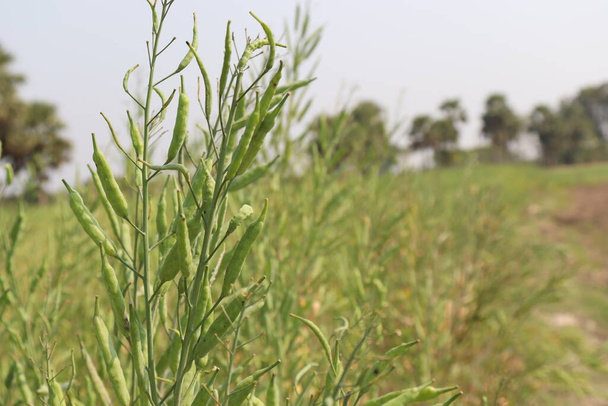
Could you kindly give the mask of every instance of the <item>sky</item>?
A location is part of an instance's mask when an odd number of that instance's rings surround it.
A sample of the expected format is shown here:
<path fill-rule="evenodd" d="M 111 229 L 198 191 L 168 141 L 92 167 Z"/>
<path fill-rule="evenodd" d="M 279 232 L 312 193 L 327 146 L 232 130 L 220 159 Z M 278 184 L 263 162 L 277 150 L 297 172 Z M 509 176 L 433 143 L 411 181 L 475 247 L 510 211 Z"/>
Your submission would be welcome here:
<path fill-rule="evenodd" d="M 562 98 L 574 95 L 582 87 L 608 81 L 608 54 L 605 50 L 608 38 L 608 1 L 602 0 L 457 0 L 310 0 L 311 25 L 325 27 L 317 56 L 320 62 L 310 92 L 314 99 L 313 112 L 334 112 L 345 103 L 372 100 L 383 106 L 390 121 L 403 120 L 406 124 L 417 114 L 437 114 L 437 106 L 447 98 L 459 98 L 469 114 L 469 123 L 462 129 L 461 146 L 471 147 L 481 143 L 480 128 L 484 100 L 491 92 L 503 92 L 518 113 L 527 114 L 538 103 L 557 104 Z M 73 162 L 62 169 L 58 175 L 71 179 L 91 161 L 91 132 L 106 140 L 105 149 L 110 157 L 119 155 L 108 145 L 109 135 L 99 112 L 104 111 L 119 129 L 126 122 L 125 109 L 131 107 L 122 90 L 122 79 L 126 70 L 137 63 L 146 66 L 145 44 L 150 32 L 149 9 L 145 0 L 5 0 L 0 15 L 0 45 L 15 57 L 12 70 L 26 75 L 27 83 L 19 89 L 26 100 L 42 100 L 56 104 L 66 127 L 64 134 L 74 142 Z M 167 40 L 176 35 L 175 44 L 164 54 L 168 64 L 160 66 L 163 73 L 178 63 L 185 51 L 185 41 L 191 37 L 192 13 L 197 12 L 200 36 L 199 51 L 213 79 L 218 76 L 223 52 L 223 39 L 226 21 L 230 19 L 237 39 L 243 44 L 245 30 L 253 37 L 261 30 L 247 12 L 253 11 L 280 36 L 287 21 L 293 20 L 296 1 L 282 0 L 247 1 L 229 0 L 211 2 L 188 0 L 176 0 L 164 30 Z M 133 75 L 133 87 L 143 86 L 143 76 Z M 194 78 L 196 72 L 193 64 L 188 74 Z"/>

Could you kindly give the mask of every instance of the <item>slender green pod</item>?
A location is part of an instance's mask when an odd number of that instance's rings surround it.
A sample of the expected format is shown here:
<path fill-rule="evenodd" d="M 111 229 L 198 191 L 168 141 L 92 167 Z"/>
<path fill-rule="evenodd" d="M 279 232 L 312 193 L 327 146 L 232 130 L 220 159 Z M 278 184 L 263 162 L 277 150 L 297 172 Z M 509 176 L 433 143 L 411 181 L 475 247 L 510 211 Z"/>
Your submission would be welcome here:
<path fill-rule="evenodd" d="M 238 406 L 243 402 L 239 399 L 245 399 L 252 392 L 248 389 L 253 389 L 255 382 L 261 378 L 265 374 L 274 368 L 282 362 L 278 360 L 272 364 L 260 369 L 256 371 L 239 382 L 237 384 L 229 395 L 228 400 L 228 405 L 233 406 Z M 246 394 L 245 398 L 241 397 Z"/>
<path fill-rule="evenodd" d="M 203 190 L 207 181 L 207 176 L 208 172 L 205 165 L 205 160 L 201 159 L 197 168 L 192 178 L 191 185 L 191 190 L 189 190 L 183 203 L 184 214 L 188 217 L 190 217 L 192 213 L 197 207 L 197 203 L 200 204 L 202 203 L 202 196 Z"/>
<path fill-rule="evenodd" d="M 15 250 L 14 249 L 21 238 L 23 232 L 25 221 L 25 214 L 24 209 L 22 204 L 19 204 L 19 209 L 17 217 L 11 228 L 9 235 L 10 246 L 11 250 Z"/>
<path fill-rule="evenodd" d="M 172 98 L 174 93 L 171 94 L 171 97 L 168 101 L 164 94 L 159 88 L 155 87 L 153 89 L 157 95 L 158 95 L 161 100 L 161 109 L 160 111 L 159 122 L 163 121 L 166 115 L 167 109 L 167 107 Z"/>
<path fill-rule="evenodd" d="M 248 297 L 239 294 L 224 308 L 220 311 L 218 316 L 209 327 L 209 328 L 199 340 L 196 345 L 193 352 L 195 358 L 201 358 L 208 354 L 219 342 L 223 337 L 233 329 L 240 314 L 245 308 Z"/>
<path fill-rule="evenodd" d="M 32 391 L 27 381 L 23 367 L 19 361 L 15 361 L 16 373 L 17 382 L 21 396 L 23 401 L 29 405 L 34 405 L 34 396 Z"/>
<path fill-rule="evenodd" d="M 406 389 L 389 393 L 374 399 L 368 401 L 362 406 L 405 406 L 415 402 L 421 391 L 432 384 L 432 381 L 417 387 Z"/>
<path fill-rule="evenodd" d="M 100 244 L 101 258 L 101 270 L 103 282 L 109 297 L 111 306 L 114 316 L 115 322 L 119 330 L 125 337 L 129 336 L 128 329 L 129 331 L 129 320 L 126 314 L 126 306 L 119 283 L 113 268 L 109 263 L 103 252 L 103 248 Z"/>
<path fill-rule="evenodd" d="M 117 215 L 124 218 L 128 218 L 128 209 L 127 202 L 114 177 L 110 166 L 105 157 L 98 148 L 94 134 L 92 134 L 93 146 L 94 148 L 93 159 L 96 165 L 98 174 L 103 188 L 106 193 L 107 198 Z"/>
<path fill-rule="evenodd" d="M 47 382 L 49 393 L 48 402 L 48 406 L 66 406 L 65 396 L 58 381 L 56 377 L 51 380 L 47 380 Z"/>
<path fill-rule="evenodd" d="M 87 165 L 93 181 L 93 183 L 98 193 L 101 202 L 103 206 L 107 216 L 110 222 L 111 227 L 116 237 L 120 235 L 120 229 L 118 220 L 116 214 L 109 201 L 101 183 L 100 179 L 98 175 L 93 169 L 90 165 Z"/>
<path fill-rule="evenodd" d="M 221 293 L 221 297 L 227 296 L 230 292 L 232 286 L 238 278 L 241 272 L 245 259 L 249 253 L 254 242 L 262 230 L 268 207 L 268 200 L 266 198 L 262 212 L 258 218 L 252 223 L 248 227 L 237 245 L 228 265 L 224 277 Z"/>
<path fill-rule="evenodd" d="M 432 386 L 429 386 L 422 389 L 416 398 L 416 402 L 422 402 L 434 399 L 443 394 L 459 389 L 460 387 L 456 386 L 441 388 L 436 388 Z"/>
<path fill-rule="evenodd" d="M 390 365 L 394 360 L 405 353 L 410 348 L 420 342 L 420 340 L 415 340 L 415 341 L 404 343 L 392 348 L 386 352 L 382 358 L 374 363 L 372 367 L 363 371 L 358 378 L 355 385 L 359 387 L 359 392 L 360 396 L 368 392 L 371 388 L 370 384 L 374 379 L 382 374 Z"/>
<path fill-rule="evenodd" d="M 211 173 L 212 161 L 211 157 L 202 163 L 205 174 L 205 181 L 203 185 L 202 198 L 202 208 L 204 214 L 210 213 L 211 206 L 213 202 L 213 197 L 216 183 L 214 178 Z"/>
<path fill-rule="evenodd" d="M 280 406 L 280 389 L 275 374 L 271 375 L 271 380 L 268 386 L 266 394 L 266 406 Z"/>
<path fill-rule="evenodd" d="M 180 270 L 184 278 L 188 278 L 190 276 L 192 265 L 192 253 L 186 218 L 183 212 L 182 202 L 180 194 L 178 194 L 179 216 L 177 224 L 176 235 L 176 245 Z"/>
<path fill-rule="evenodd" d="M 198 27 L 196 13 L 193 13 L 193 35 L 191 44 L 191 47 L 189 43 L 188 45 L 190 49 L 189 50 L 181 61 L 176 70 L 174 74 L 178 73 L 185 69 L 191 61 L 193 57 L 193 50 L 198 49 Z"/>
<path fill-rule="evenodd" d="M 139 64 L 136 65 L 128 70 L 127 71 L 124 76 L 123 81 L 123 87 L 124 91 L 128 94 L 129 93 L 128 86 L 129 79 L 132 72 L 139 67 Z"/>
<path fill-rule="evenodd" d="M 259 49 L 264 46 L 269 45 L 269 41 L 266 39 L 259 39 L 248 43 L 246 47 L 241 56 L 237 65 L 237 73 L 244 69 L 251 58 L 253 52 Z"/>
<path fill-rule="evenodd" d="M 263 145 L 265 137 L 274 126 L 277 118 L 285 102 L 289 96 L 289 93 L 286 93 L 280 103 L 269 113 L 263 119 L 256 130 L 246 151 L 241 164 L 237 172 L 237 175 L 241 175 L 248 169 L 255 159 Z"/>
<path fill-rule="evenodd" d="M 5 174 L 6 185 L 10 185 L 13 183 L 14 177 L 14 171 L 12 165 L 8 163 L 4 164 Z"/>
<path fill-rule="evenodd" d="M 266 175 L 278 159 L 280 156 L 276 156 L 273 160 L 263 165 L 256 167 L 253 169 L 236 178 L 232 183 L 231 181 L 229 188 L 228 187 L 229 192 L 234 192 L 243 188 L 244 188 L 257 181 Z"/>
<path fill-rule="evenodd" d="M 242 222 L 253 214 L 253 208 L 245 203 L 233 217 L 230 221 L 226 234 L 230 234 L 236 230 L 236 229 Z"/>
<path fill-rule="evenodd" d="M 173 132 L 173 136 L 168 151 L 166 163 L 168 163 L 176 157 L 186 138 L 187 134 L 187 128 L 189 105 L 189 99 L 185 91 L 184 79 L 182 75 L 181 80 L 181 87 L 179 97 L 177 114 Z"/>
<path fill-rule="evenodd" d="M 139 129 L 137 125 L 134 121 L 129 111 L 127 109 L 127 114 L 129 122 L 130 134 L 131 139 L 133 147 L 137 157 L 142 157 L 144 148 L 143 144 L 143 140 Z"/>
<path fill-rule="evenodd" d="M 109 379 L 111 383 L 117 398 L 119 404 L 123 406 L 128 406 L 130 403 L 130 396 L 121 364 L 114 347 L 111 337 L 103 320 L 99 315 L 98 308 L 98 303 L 96 299 L 96 310 L 93 322 L 98 343 L 107 371 Z"/>
<path fill-rule="evenodd" d="M 107 236 L 101 228 L 99 224 L 92 214 L 88 209 L 79 193 L 72 188 L 65 180 L 62 180 L 69 193 L 69 200 L 70 206 L 75 216 L 85 231 L 93 241 L 97 244 L 101 242 L 106 254 L 113 256 L 117 256 L 116 246 Z"/>
<path fill-rule="evenodd" d="M 274 97 L 279 84 L 282 78 L 282 74 L 283 64 L 280 60 L 279 67 L 270 81 L 265 91 L 262 96 L 260 103 L 260 111 L 261 117 L 265 117 L 269 111 L 272 100 Z"/>
<path fill-rule="evenodd" d="M 165 257 L 160 267 L 155 287 L 155 290 L 157 290 L 163 285 L 167 282 L 172 281 L 176 277 L 180 270 L 179 254 L 176 243 L 169 251 L 169 252 Z"/>
<path fill-rule="evenodd" d="M 212 107 L 212 96 L 213 92 L 208 74 L 202 60 L 197 53 L 194 47 L 187 43 L 190 49 L 196 60 L 203 79 L 205 90 L 205 109 L 204 113 L 207 120 L 211 119 L 210 118 Z"/>
<path fill-rule="evenodd" d="M 227 406 L 239 406 L 243 404 L 247 399 L 254 391 L 257 385 L 257 382 L 252 382 L 249 386 L 244 387 L 237 391 L 236 390 L 230 393 L 227 400 Z"/>
<path fill-rule="evenodd" d="M 161 192 L 158 203 L 156 217 L 156 225 L 158 237 L 159 241 L 166 237 L 168 228 L 167 227 L 166 210 L 167 206 L 166 199 L 166 195 L 167 183 L 165 183 Z M 159 247 L 161 255 L 160 256 L 162 259 L 166 254 L 167 248 L 167 241 L 161 242 Z"/>
<path fill-rule="evenodd" d="M 274 63 L 276 51 L 276 46 L 274 36 L 272 32 L 269 27 L 254 14 L 251 11 L 250 14 L 261 26 L 267 37 L 269 48 L 269 53 L 266 65 L 265 66 L 264 72 L 269 72 L 272 68 Z"/>
<path fill-rule="evenodd" d="M 444 402 L 442 403 L 436 404 L 433 406 L 448 406 L 455 402 L 457 398 L 458 398 L 464 393 L 461 391 L 457 393 Z"/>
<path fill-rule="evenodd" d="M 331 348 L 329 342 L 316 324 L 309 320 L 291 313 L 290 316 L 300 321 L 310 328 L 310 329 L 315 335 L 321 344 L 324 352 L 329 362 L 333 367 L 333 358 L 331 352 Z"/>
<path fill-rule="evenodd" d="M 231 22 L 228 20 L 226 29 L 224 45 L 224 56 L 222 68 L 220 76 L 219 85 L 219 90 L 220 98 L 222 94 L 223 95 L 227 82 L 228 75 L 230 70 L 230 63 L 232 52 L 232 42 L 230 26 Z"/>
<path fill-rule="evenodd" d="M 147 393 L 147 371 L 146 373 L 147 366 L 146 359 L 144 355 L 141 334 L 143 328 L 133 304 L 129 304 L 129 309 L 131 326 L 130 331 L 130 335 L 131 353 L 134 367 L 137 377 L 138 384 L 142 391 L 142 392 Z"/>
<path fill-rule="evenodd" d="M 96 394 L 103 404 L 107 405 L 111 404 L 111 400 L 110 396 L 97 371 L 94 363 L 84 346 L 81 340 L 80 345 L 81 352 L 85 362 L 85 366 L 89 374 Z"/>
<path fill-rule="evenodd" d="M 261 111 L 261 103 L 256 99 L 255 107 L 248 120 L 245 131 L 241 137 L 237 146 L 232 156 L 228 171 L 226 177 L 227 180 L 231 180 L 236 176 L 255 131 L 259 123 Z"/>

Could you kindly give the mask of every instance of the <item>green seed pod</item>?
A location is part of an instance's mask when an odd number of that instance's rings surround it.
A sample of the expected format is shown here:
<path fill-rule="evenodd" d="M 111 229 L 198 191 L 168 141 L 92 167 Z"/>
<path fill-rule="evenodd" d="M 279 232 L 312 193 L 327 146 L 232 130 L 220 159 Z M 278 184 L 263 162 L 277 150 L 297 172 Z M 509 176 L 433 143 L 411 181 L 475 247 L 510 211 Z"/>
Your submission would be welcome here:
<path fill-rule="evenodd" d="M 290 95 L 286 94 L 274 110 L 266 115 L 258 127 L 252 138 L 248 148 L 243 158 L 243 160 L 236 175 L 242 175 L 249 167 L 252 164 L 263 145 L 264 139 L 267 134 L 274 126 L 277 118 L 285 102 Z"/>
<path fill-rule="evenodd" d="M 274 36 L 272 32 L 268 26 L 250 11 L 250 15 L 255 19 L 256 19 L 261 26 L 267 37 L 268 42 L 270 50 L 269 49 L 269 54 L 267 62 L 264 71 L 267 72 L 271 70 L 274 63 L 275 56 L 276 52 L 276 48 Z"/>
<path fill-rule="evenodd" d="M 129 336 L 128 332 L 129 328 L 129 320 L 126 314 L 126 305 L 114 270 L 107 260 L 103 252 L 103 249 L 100 245 L 102 266 L 102 278 L 107 292 L 110 299 L 111 306 L 114 316 L 115 322 L 119 330 L 125 337 Z"/>
<path fill-rule="evenodd" d="M 280 389 L 275 374 L 271 375 L 271 380 L 267 390 L 266 397 L 266 406 L 280 406 Z"/>
<path fill-rule="evenodd" d="M 85 361 L 85 366 L 89 374 L 96 394 L 103 404 L 107 405 L 111 404 L 111 400 L 110 396 L 105 387 L 97 371 L 93 361 L 88 353 L 84 347 L 83 343 L 80 341 L 80 346 L 82 355 Z"/>
<path fill-rule="evenodd" d="M 202 163 L 205 174 L 205 180 L 202 193 L 202 205 L 203 213 L 209 213 L 212 204 L 215 187 L 216 183 L 211 173 L 212 159 L 207 159 Z"/>
<path fill-rule="evenodd" d="M 372 367 L 363 371 L 358 378 L 355 385 L 360 388 L 360 394 L 362 395 L 369 392 L 371 388 L 370 384 L 373 380 L 384 372 L 396 358 L 402 355 L 410 348 L 420 342 L 420 340 L 416 340 L 411 342 L 401 344 L 388 350 L 380 360 L 374 363 Z"/>
<path fill-rule="evenodd" d="M 168 163 L 176 157 L 184 142 L 187 135 L 188 114 L 189 108 L 189 99 L 185 91 L 184 80 L 182 75 L 181 80 L 181 87 L 178 104 L 178 109 L 172 139 L 169 148 L 166 163 Z"/>
<path fill-rule="evenodd" d="M 203 336 L 199 340 L 196 345 L 193 353 L 195 358 L 201 358 L 208 354 L 219 342 L 224 336 L 234 328 L 234 324 L 237 320 L 240 314 L 245 308 L 247 297 L 243 297 L 242 295 L 237 295 L 223 310 L 219 312 L 219 316 L 215 319 Z"/>
<path fill-rule="evenodd" d="M 463 393 L 461 390 L 459 393 L 457 393 L 451 397 L 446 401 L 442 403 L 436 404 L 433 406 L 448 406 L 452 404 L 456 399 L 460 397 Z"/>
<path fill-rule="evenodd" d="M 143 329 L 141 323 L 133 305 L 131 303 L 129 306 L 130 320 L 131 324 L 130 333 L 131 353 L 133 361 L 133 365 L 137 376 L 138 383 L 143 393 L 147 391 L 147 375 L 146 368 L 147 370 L 146 358 L 144 355 L 141 334 Z"/>
<path fill-rule="evenodd" d="M 160 115 L 158 119 L 158 122 L 162 122 L 164 119 L 166 115 L 168 103 L 166 97 L 162 91 L 156 87 L 152 88 L 157 94 L 161 100 L 161 111 Z M 172 99 L 173 94 L 172 92 L 171 99 Z"/>
<path fill-rule="evenodd" d="M 241 137 L 237 146 L 232 156 L 226 179 L 230 180 L 235 177 L 250 143 L 254 133 L 259 123 L 260 115 L 260 106 L 259 100 L 256 100 L 256 104 L 249 118 L 245 131 Z"/>
<path fill-rule="evenodd" d="M 238 406 L 242 405 L 245 400 L 251 395 L 257 386 L 257 382 L 253 382 L 247 386 L 242 388 L 238 391 L 234 391 L 229 394 L 228 399 L 227 406 Z"/>
<path fill-rule="evenodd" d="M 17 382 L 22 398 L 24 402 L 30 405 L 34 405 L 34 396 L 28 384 L 23 367 L 19 361 L 15 361 L 16 373 Z"/>
<path fill-rule="evenodd" d="M 165 257 L 160 267 L 158 274 L 157 281 L 155 286 L 155 290 L 158 290 L 160 286 L 161 286 L 167 282 L 172 281 L 180 271 L 179 259 L 179 255 L 178 250 L 176 244 L 169 250 L 169 253 Z"/>
<path fill-rule="evenodd" d="M 237 72 L 241 71 L 245 68 L 251 57 L 254 51 L 266 45 L 270 45 L 267 39 L 261 39 L 249 43 L 246 47 L 237 65 Z"/>
<path fill-rule="evenodd" d="M 121 365 L 113 344 L 110 335 L 104 322 L 98 314 L 98 305 L 96 301 L 96 309 L 95 316 L 93 321 L 98 344 L 107 370 L 108 376 L 117 397 L 119 405 L 128 406 L 130 403 L 130 396 L 129 392 Z"/>
<path fill-rule="evenodd" d="M 280 60 L 279 67 L 270 81 L 264 93 L 263 94 L 260 102 L 261 106 L 260 105 L 261 117 L 265 117 L 270 108 L 271 103 L 276 93 L 279 84 L 282 78 L 282 74 L 283 64 Z"/>
<path fill-rule="evenodd" d="M 309 320 L 294 314 L 290 314 L 291 317 L 295 318 L 303 323 L 308 326 L 315 335 L 321 344 L 323 348 L 325 354 L 327 358 L 331 365 L 333 365 L 333 359 L 331 353 L 331 348 L 328 341 L 320 329 L 316 324 Z"/>
<path fill-rule="evenodd" d="M 101 183 L 109 201 L 117 215 L 124 218 L 128 218 L 128 209 L 127 202 L 118 185 L 112 173 L 110 165 L 104 156 L 98 148 L 94 134 L 92 137 L 94 150 L 93 157 Z"/>
<path fill-rule="evenodd" d="M 186 217 L 180 212 L 176 235 L 176 245 L 178 254 L 179 268 L 184 278 L 188 278 L 190 276 L 192 265 L 192 254 L 186 219 Z"/>
<path fill-rule="evenodd" d="M 230 394 L 228 400 L 228 404 L 232 406 L 236 406 L 241 403 L 232 402 L 231 399 L 233 396 L 238 394 L 241 392 L 247 392 L 248 388 L 253 386 L 257 380 L 258 380 L 265 374 L 274 368 L 282 362 L 278 360 L 272 364 L 260 369 L 256 371 L 252 374 L 240 381 L 234 388 Z"/>
<path fill-rule="evenodd" d="M 5 170 L 5 174 L 6 184 L 8 185 L 12 184 L 12 183 L 14 179 L 14 171 L 12 165 L 7 163 L 7 164 L 4 165 Z"/>
<path fill-rule="evenodd" d="M 137 125 L 132 118 L 129 111 L 127 109 L 127 114 L 129 122 L 130 130 L 130 135 L 133 147 L 137 157 L 142 157 L 144 148 L 143 144 L 143 140 L 141 134 Z"/>
<path fill-rule="evenodd" d="M 202 384 L 197 394 L 192 403 L 192 406 L 206 406 L 207 404 L 211 399 L 212 398 L 212 394 L 210 390 L 208 389 L 206 385 Z"/>
<path fill-rule="evenodd" d="M 202 60 L 196 52 L 195 47 L 188 44 L 189 47 L 196 60 L 203 79 L 205 90 L 205 109 L 204 113 L 207 120 L 211 119 L 210 118 L 212 107 L 212 96 L 213 92 L 208 74 Z"/>
<path fill-rule="evenodd" d="M 249 253 L 254 242 L 260 233 L 263 226 L 268 206 L 268 200 L 266 199 L 262 212 L 258 218 L 254 222 L 250 224 L 237 245 L 228 265 L 225 274 L 221 292 L 221 296 L 224 297 L 228 295 L 232 286 L 240 275 L 245 258 Z"/>
<path fill-rule="evenodd" d="M 450 392 L 460 388 L 456 386 L 441 388 L 436 388 L 429 386 L 421 390 L 416 398 L 416 402 L 422 402 L 434 399 L 442 394 Z"/>
<path fill-rule="evenodd" d="M 51 380 L 47 380 L 47 383 L 49 391 L 48 404 L 50 406 L 65 406 L 66 404 L 65 397 L 62 390 L 57 378 Z"/>
<path fill-rule="evenodd" d="M 363 404 L 363 406 L 402 406 L 408 405 L 415 402 L 417 397 L 423 389 L 431 385 L 432 381 L 418 387 L 406 389 L 389 393 L 377 398 L 371 400 Z"/>
<path fill-rule="evenodd" d="M 227 82 L 228 75 L 230 70 L 230 63 L 232 50 L 232 46 L 230 26 L 231 22 L 228 21 L 226 29 L 225 39 L 224 56 L 222 69 L 220 77 L 219 86 L 219 93 L 221 96 L 224 92 Z"/>
<path fill-rule="evenodd" d="M 208 171 L 204 170 L 206 169 L 205 162 L 202 158 L 192 178 L 191 183 L 192 190 L 189 190 L 183 203 L 184 213 L 189 218 L 197 206 L 197 202 L 202 204 L 202 192 L 204 188 L 207 177 Z"/>
<path fill-rule="evenodd" d="M 166 188 L 167 184 L 165 183 L 158 201 L 158 206 L 156 218 L 156 225 L 158 236 L 159 241 L 167 236 L 167 231 L 166 208 Z M 160 245 L 160 259 L 166 255 L 167 248 L 167 242 L 163 241 Z"/>
<path fill-rule="evenodd" d="M 265 176 L 277 160 L 280 157 L 278 156 L 271 161 L 264 165 L 259 166 L 249 171 L 238 177 L 232 182 L 231 182 L 228 191 L 233 192 L 239 190 L 255 182 Z"/>
<path fill-rule="evenodd" d="M 193 50 L 196 50 L 198 46 L 198 28 L 196 15 L 197 14 L 193 13 L 193 31 L 192 46 L 188 45 L 190 49 L 184 57 L 178 66 L 178 67 L 174 73 L 178 73 L 187 67 L 191 61 L 193 56 Z"/>
<path fill-rule="evenodd" d="M 92 168 L 90 165 L 87 165 L 92 177 L 93 182 L 105 211 L 108 218 L 113 231 L 116 236 L 120 236 L 120 229 L 118 221 L 116 214 L 109 201 L 101 183 L 100 179 L 98 175 Z"/>
<path fill-rule="evenodd" d="M 245 203 L 234 216 L 230 221 L 226 234 L 230 234 L 236 230 L 236 229 L 242 222 L 253 214 L 253 208 Z"/>
<path fill-rule="evenodd" d="M 158 375 L 163 375 L 167 369 L 171 370 L 174 374 L 177 367 L 178 362 L 179 364 L 179 356 L 181 349 L 181 338 L 175 333 L 175 329 L 171 337 L 170 343 L 159 359 L 158 363 L 156 365 Z"/>
<path fill-rule="evenodd" d="M 126 72 L 124 77 L 123 80 L 123 87 L 124 91 L 128 94 L 129 93 L 128 86 L 129 79 L 132 72 L 139 67 L 139 65 L 135 65 L 135 66 L 131 68 Z"/>
<path fill-rule="evenodd" d="M 62 180 L 68 191 L 69 192 L 70 206 L 75 216 L 85 231 L 96 244 L 102 243 L 105 253 L 112 256 L 116 256 L 116 246 L 107 236 L 101 228 L 97 221 L 88 209 L 79 193 L 72 188 L 65 180 Z"/>
<path fill-rule="evenodd" d="M 25 221 L 25 215 L 23 205 L 19 203 L 19 209 L 17 217 L 10 231 L 9 238 L 11 250 L 14 250 L 15 247 L 23 234 L 23 230 Z"/>
<path fill-rule="evenodd" d="M 283 86 L 278 87 L 275 94 L 278 95 L 288 92 L 293 92 L 293 91 L 306 86 L 316 80 L 316 78 L 312 78 L 310 79 L 302 80 L 294 82 L 291 83 Z M 278 104 L 278 101 L 276 97 L 272 99 L 277 101 Z M 271 105 L 272 107 L 272 102 Z"/>

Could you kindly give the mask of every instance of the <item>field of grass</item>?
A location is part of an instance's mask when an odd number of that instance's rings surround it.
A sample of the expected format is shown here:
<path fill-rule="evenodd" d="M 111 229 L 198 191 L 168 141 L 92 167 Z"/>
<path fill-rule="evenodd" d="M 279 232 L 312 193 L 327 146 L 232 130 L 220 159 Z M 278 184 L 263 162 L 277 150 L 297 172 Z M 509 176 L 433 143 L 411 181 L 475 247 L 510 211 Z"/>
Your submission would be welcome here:
<path fill-rule="evenodd" d="M 555 404 L 568 397 L 574 405 L 608 398 L 600 383 L 607 379 L 605 358 L 608 300 L 604 287 L 586 276 L 604 258 L 590 255 L 591 243 L 580 238 L 590 224 L 565 225 L 554 219 L 571 206 L 575 187 L 608 184 L 608 164 L 550 169 L 524 165 L 471 167 L 375 176 L 332 174 L 291 179 L 270 176 L 253 189 L 235 192 L 233 212 L 244 202 L 256 207 L 267 196 L 271 206 L 263 233 L 248 259 L 241 286 L 265 274 L 273 284 L 241 329 L 239 343 L 248 343 L 248 352 L 256 358 L 240 360 L 245 368 L 283 360 L 277 371 L 285 395 L 308 398 L 324 379 L 322 371 L 306 373 L 308 365 L 322 364 L 322 348 L 311 332 L 289 314 L 301 315 L 317 324 L 333 345 L 339 342 L 340 358 L 356 370 L 375 354 L 382 354 L 399 343 L 421 340 L 393 365 L 395 370 L 372 389 L 381 393 L 434 380 L 441 386 L 457 384 L 464 393 L 459 404 L 481 404 L 485 395 L 490 405 Z M 95 295 L 100 297 L 102 313 L 111 321 L 111 313 L 100 277 L 98 251 L 72 218 L 65 195 L 49 206 L 25 206 L 25 228 L 12 262 L 19 307 L 10 306 L 3 296 L 0 374 L 6 383 L 0 392 L 5 404 L 17 403 L 20 388 L 13 365 L 24 354 L 40 354 L 19 362 L 27 366 L 26 379 L 32 391 L 43 390 L 48 357 L 61 384 L 72 383 L 77 394 L 86 394 L 88 381 L 79 348 L 79 337 L 91 354 L 96 355 L 94 338 L 91 334 Z M 10 231 L 18 207 L 5 201 L 0 208 L 0 228 Z M 76 377 L 70 382 L 70 351 L 75 351 Z M 220 349 L 209 364 L 227 368 Z M 591 239 L 600 245 L 607 237 L 599 230 Z M 344 376 L 345 388 L 357 381 L 357 374 Z M 596 323 L 592 331 L 578 323 L 581 319 Z M 159 333 L 158 342 L 167 341 L 172 332 Z M 92 207 L 98 218 L 104 217 L 102 207 Z M 4 232 L 4 245 L 8 245 L 8 232 Z"/>

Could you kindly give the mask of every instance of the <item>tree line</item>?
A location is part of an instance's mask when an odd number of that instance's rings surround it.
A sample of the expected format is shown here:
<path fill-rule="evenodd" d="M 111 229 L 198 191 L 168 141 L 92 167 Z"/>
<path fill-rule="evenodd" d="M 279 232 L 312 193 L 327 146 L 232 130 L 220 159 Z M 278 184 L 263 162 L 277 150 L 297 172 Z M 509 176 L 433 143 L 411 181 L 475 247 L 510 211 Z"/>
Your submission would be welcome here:
<path fill-rule="evenodd" d="M 538 105 L 527 115 L 518 115 L 508 102 L 506 95 L 492 92 L 486 99 L 481 121 L 481 135 L 489 142 L 489 146 L 476 149 L 477 157 L 485 163 L 501 163 L 522 160 L 513 150 L 513 143 L 522 137 L 534 137 L 538 141 L 539 149 L 538 163 L 549 166 L 590 162 L 608 159 L 607 139 L 608 135 L 608 83 L 584 88 L 573 97 L 564 99 L 555 107 L 545 104 Z M 364 170 L 373 162 L 386 168 L 396 162 L 398 154 L 411 151 L 432 150 L 436 166 L 454 165 L 465 152 L 458 148 L 462 125 L 468 121 L 468 115 L 458 98 L 446 100 L 440 104 L 437 115 L 427 114 L 415 116 L 399 137 L 387 130 L 382 108 L 376 103 L 369 101 L 361 102 L 351 110 L 332 116 L 321 115 L 310 125 L 317 151 L 323 152 L 322 144 L 327 144 L 323 131 L 330 128 L 339 140 L 336 144 L 345 152 L 337 155 L 335 166 L 355 166 Z M 395 141 L 404 136 L 408 141 L 408 148 L 398 148 Z"/>
<path fill-rule="evenodd" d="M 458 149 L 462 126 L 470 118 L 458 98 L 444 100 L 439 106 L 437 114 L 416 115 L 407 125 L 389 127 L 382 107 L 373 101 L 363 101 L 334 115 L 323 114 L 313 118 L 307 128 L 307 140 L 309 153 L 329 156 L 334 170 L 351 166 L 364 172 L 376 166 L 386 170 L 396 163 L 400 154 L 422 150 L 432 150 L 436 166 L 447 166 L 459 163 L 467 152 Z M 512 144 L 524 135 L 537 138 L 540 149 L 539 163 L 546 165 L 574 164 L 608 159 L 608 83 L 581 89 L 575 96 L 563 100 L 555 107 L 545 104 L 537 105 L 528 115 L 517 115 L 503 93 L 492 93 L 487 98 L 481 120 L 481 133 L 490 145 L 476 151 L 479 160 L 483 162 L 508 162 L 521 159 L 511 149 Z M 12 72 L 9 67 L 14 58 L 0 47 L 0 160 L 11 165 L 16 173 L 27 172 L 25 190 L 32 200 L 37 200 L 43 184 L 48 178 L 50 170 L 70 160 L 71 141 L 62 136 L 63 123 L 52 104 L 38 101 L 26 102 L 19 97 L 18 86 L 25 81 L 23 76 Z M 408 147 L 400 146 L 405 137 Z"/>

